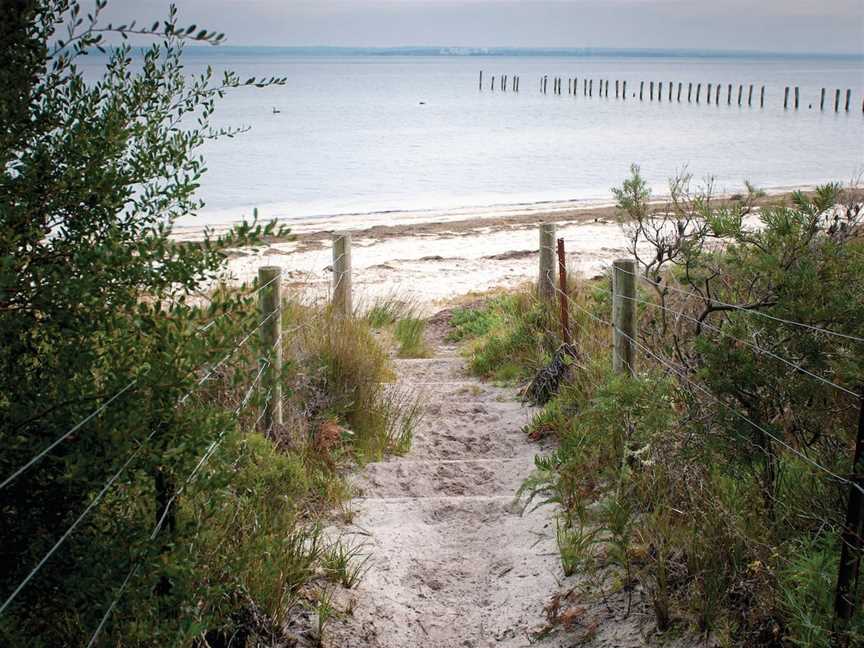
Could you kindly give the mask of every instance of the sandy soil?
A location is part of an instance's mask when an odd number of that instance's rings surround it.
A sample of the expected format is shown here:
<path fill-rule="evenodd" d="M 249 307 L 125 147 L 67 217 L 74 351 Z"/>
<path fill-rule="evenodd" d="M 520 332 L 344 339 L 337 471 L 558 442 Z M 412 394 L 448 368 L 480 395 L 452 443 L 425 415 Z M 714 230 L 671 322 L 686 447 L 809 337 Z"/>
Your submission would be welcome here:
<path fill-rule="evenodd" d="M 237 250 L 232 253 L 226 277 L 229 282 L 247 282 L 253 280 L 262 265 L 277 265 L 283 268 L 287 286 L 303 290 L 305 296 L 327 297 L 331 279 L 331 240 L 334 230 L 351 231 L 353 239 L 352 259 L 355 302 L 361 306 L 382 298 L 397 297 L 419 303 L 430 314 L 457 296 L 499 287 L 509 288 L 535 278 L 537 269 L 538 223 L 551 221 L 558 224 L 558 236 L 566 240 L 569 270 L 588 276 L 596 275 L 619 256 L 626 254 L 627 239 L 615 219 L 615 208 L 608 205 L 575 206 L 564 204 L 531 209 L 503 206 L 481 212 L 459 210 L 443 214 L 400 214 L 398 224 L 391 224 L 396 216 L 384 214 L 363 216 L 361 229 L 350 218 L 297 220 L 291 223 L 297 240 L 275 240 L 260 248 Z M 201 233 L 190 229 L 179 232 L 178 238 L 192 240 Z M 780 194 L 763 200 L 786 200 L 787 194 Z"/>
<path fill-rule="evenodd" d="M 352 524 L 331 532 L 363 540 L 372 555 L 369 572 L 356 590 L 340 590 L 339 606 L 348 612 L 327 629 L 324 645 L 333 648 L 471 648 L 540 646 L 560 648 L 587 639 L 590 646 L 628 648 L 647 644 L 652 626 L 650 609 L 638 594 L 628 615 L 623 594 L 594 601 L 576 594 L 582 575 L 565 578 L 560 567 L 555 539 L 554 507 L 547 506 L 521 516 L 514 492 L 532 471 L 534 454 L 550 450 L 529 441 L 521 429 L 529 420 L 533 410 L 520 406 L 515 389 L 491 386 L 466 375 L 457 348 L 444 342 L 442 318 L 433 319 L 436 355 L 430 359 L 396 360 L 400 385 L 419 391 L 427 401 L 426 416 L 416 431 L 412 450 L 405 456 L 370 465 L 353 479 L 359 494 L 351 505 L 356 511 Z M 554 599 L 560 603 L 558 613 L 573 621 L 568 627 L 548 623 L 547 610 Z M 697 645 L 673 642 L 676 646 Z"/>

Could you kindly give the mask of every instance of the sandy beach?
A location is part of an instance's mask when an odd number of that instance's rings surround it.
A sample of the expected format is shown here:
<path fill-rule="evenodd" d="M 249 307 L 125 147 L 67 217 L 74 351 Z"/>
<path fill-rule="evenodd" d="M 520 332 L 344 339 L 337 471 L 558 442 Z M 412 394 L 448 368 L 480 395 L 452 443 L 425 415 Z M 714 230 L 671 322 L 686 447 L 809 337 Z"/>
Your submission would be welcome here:
<path fill-rule="evenodd" d="M 614 259 L 627 253 L 627 238 L 616 218 L 616 208 L 611 204 L 574 205 L 567 202 L 534 206 L 507 206 L 446 212 L 420 212 L 393 214 L 349 215 L 338 217 L 299 219 L 284 222 L 292 228 L 293 240 L 272 240 L 265 246 L 231 251 L 225 280 L 235 283 L 251 282 L 262 265 L 282 266 L 285 287 L 302 290 L 306 298 L 327 296 L 331 280 L 331 240 L 334 232 L 351 232 L 353 276 L 355 303 L 362 307 L 380 298 L 394 297 L 413 301 L 430 314 L 462 295 L 518 285 L 536 278 L 539 223 L 556 222 L 559 237 L 565 239 L 569 271 L 590 277 L 602 272 Z M 201 229 L 179 229 L 178 238 L 188 240 L 200 239 Z M 762 202 L 788 199 L 788 193 L 784 190 L 765 197 Z"/>

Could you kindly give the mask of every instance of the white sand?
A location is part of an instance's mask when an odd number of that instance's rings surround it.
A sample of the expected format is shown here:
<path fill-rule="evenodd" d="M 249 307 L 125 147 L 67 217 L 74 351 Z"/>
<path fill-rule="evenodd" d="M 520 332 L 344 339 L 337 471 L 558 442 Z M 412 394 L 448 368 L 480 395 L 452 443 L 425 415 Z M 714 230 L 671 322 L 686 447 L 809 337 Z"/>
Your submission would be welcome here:
<path fill-rule="evenodd" d="M 378 240 L 360 235 L 355 237 L 352 253 L 355 300 L 360 303 L 384 296 L 395 296 L 413 300 L 430 308 L 445 303 L 448 299 L 474 291 L 483 291 L 496 287 L 510 287 L 536 278 L 538 258 L 538 234 L 536 226 L 521 226 L 495 231 L 483 227 L 470 233 L 403 236 Z M 286 282 L 305 285 L 326 296 L 331 278 L 330 270 L 331 254 L 329 241 L 324 241 L 319 249 L 298 251 L 298 243 L 280 243 L 232 260 L 229 267 L 232 277 L 240 281 L 252 281 L 261 265 L 282 266 Z M 626 254 L 626 238 L 617 223 L 570 223 L 559 227 L 558 236 L 566 240 L 569 270 L 590 276 L 599 272 L 615 258 Z M 510 258 L 489 258 L 498 255 L 510 255 Z"/>

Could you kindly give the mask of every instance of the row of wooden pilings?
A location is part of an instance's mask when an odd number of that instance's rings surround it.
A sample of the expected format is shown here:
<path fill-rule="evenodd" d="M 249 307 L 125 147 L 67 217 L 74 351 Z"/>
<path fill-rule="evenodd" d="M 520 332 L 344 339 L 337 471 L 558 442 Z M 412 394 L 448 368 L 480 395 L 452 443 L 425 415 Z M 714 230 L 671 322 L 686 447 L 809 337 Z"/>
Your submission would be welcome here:
<path fill-rule="evenodd" d="M 508 83 L 509 85 L 509 89 L 514 92 L 519 92 L 520 86 L 520 77 L 516 75 L 512 76 L 508 75 L 500 75 L 498 85 L 499 90 L 504 92 L 508 91 Z M 492 91 L 496 91 L 496 76 L 492 75 L 489 85 L 489 89 Z M 479 90 L 483 91 L 484 75 L 483 71 L 480 71 L 479 82 Z"/>
<path fill-rule="evenodd" d="M 631 96 L 641 101 L 663 101 L 665 96 L 668 102 L 682 102 L 685 98 L 688 103 L 702 103 L 720 105 L 722 101 L 727 105 L 732 105 L 734 101 L 739 106 L 753 107 L 756 85 L 734 84 L 710 83 L 704 84 L 704 96 L 702 83 L 684 82 L 668 82 L 640 81 L 638 93 L 634 90 Z M 798 110 L 801 105 L 799 85 L 794 87 L 785 86 L 783 108 Z M 614 98 L 627 99 L 627 81 L 614 80 Z M 594 97 L 595 93 L 595 79 L 582 78 L 582 96 Z M 518 93 L 520 76 L 509 77 L 505 75 L 500 77 L 499 89 L 506 91 L 508 87 L 508 79 L 512 79 L 512 89 Z M 610 94 L 610 81 L 605 79 L 597 79 L 597 96 L 609 98 Z M 568 95 L 578 96 L 580 86 L 578 77 L 568 78 Z M 563 95 L 563 85 L 564 77 L 552 77 L 552 94 Z M 840 112 L 843 89 L 835 88 L 834 93 L 833 112 Z M 539 91 L 543 94 L 548 94 L 550 77 L 545 75 L 539 79 Z M 766 85 L 760 85 L 758 93 L 758 103 L 760 108 L 764 108 L 766 95 Z M 847 88 L 845 92 L 845 103 L 842 108 L 848 113 L 851 109 L 852 90 Z M 827 88 L 822 88 L 819 103 L 819 111 L 825 110 Z M 489 90 L 496 90 L 496 77 L 492 75 Z M 479 90 L 483 90 L 484 71 L 480 71 Z M 790 89 L 794 94 L 790 105 Z M 862 101 L 862 111 L 864 111 L 864 101 Z"/>

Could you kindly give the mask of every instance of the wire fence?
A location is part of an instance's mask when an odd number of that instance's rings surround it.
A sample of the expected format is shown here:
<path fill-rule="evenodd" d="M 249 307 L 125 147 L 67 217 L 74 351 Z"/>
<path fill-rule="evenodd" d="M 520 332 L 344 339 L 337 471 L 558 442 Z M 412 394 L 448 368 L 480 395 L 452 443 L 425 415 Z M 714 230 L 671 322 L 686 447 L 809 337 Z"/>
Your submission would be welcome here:
<path fill-rule="evenodd" d="M 148 535 L 148 542 L 152 544 L 163 529 L 177 501 L 194 482 L 202 469 L 217 451 L 254 399 L 255 394 L 261 391 L 262 382 L 269 377 L 271 384 L 260 399 L 261 412 L 255 420 L 255 428 L 259 426 L 272 403 L 274 390 L 272 384 L 281 374 L 281 347 L 285 334 L 297 331 L 306 325 L 298 325 L 283 331 L 281 324 L 283 309 L 282 301 L 270 299 L 271 308 L 262 312 L 253 326 L 239 335 L 231 342 L 229 351 L 211 363 L 197 369 L 194 385 L 175 401 L 177 407 L 185 405 L 209 381 L 219 374 L 240 351 L 260 350 L 257 366 L 245 386 L 238 403 L 231 411 L 229 421 L 215 437 L 211 439 L 195 462 L 191 470 L 163 505 L 158 519 Z M 129 472 L 160 430 L 161 425 L 157 425 L 136 446 L 60 536 L 18 583 L 0 604 L 0 615 L 6 612 L 22 592 L 46 566 L 57 552 L 96 510 L 118 483 L 122 475 Z M 123 397 L 134 397 L 136 386 L 143 384 L 148 368 L 106 399 L 100 405 L 0 482 L 1 490 L 30 470 L 62 444 L 122 401 Z M 88 646 L 95 645 L 115 609 L 144 564 L 144 557 L 134 561 L 90 638 Z M 272 278 L 245 294 L 246 299 L 257 297 L 265 304 L 264 294 L 278 292 L 276 288 L 281 280 L 281 272 L 277 272 Z M 235 313 L 226 311 L 195 330 L 200 332 L 208 330 L 222 317 L 234 317 Z M 271 322 L 277 333 L 272 339 L 262 333 Z M 243 370 L 243 362 L 232 367 L 236 370 Z M 257 334 L 261 339 L 261 344 L 254 343 Z"/>
<path fill-rule="evenodd" d="M 709 322 L 686 311 L 687 301 L 696 298 L 702 300 L 700 304 L 742 317 L 774 324 L 823 341 L 830 340 L 839 345 L 856 345 L 864 343 L 864 338 L 818 325 L 776 316 L 748 305 L 736 304 L 672 285 L 669 281 L 648 277 L 637 269 L 634 261 L 617 261 L 612 268 L 612 318 L 607 318 L 582 305 L 571 293 L 566 281 L 566 269 L 562 274 L 557 286 L 548 255 L 544 262 L 543 245 L 549 245 L 549 232 L 541 232 L 540 297 L 551 290 L 562 303 L 562 328 L 567 329 L 567 321 L 563 313 L 571 308 L 611 334 L 612 340 L 602 340 L 584 326 L 573 336 L 578 340 L 589 338 L 593 344 L 612 348 L 613 361 L 631 375 L 638 375 L 636 357 L 673 376 L 678 384 L 725 412 L 806 465 L 836 487 L 846 487 L 849 505 L 845 511 L 836 511 L 835 515 L 845 514 L 845 523 L 837 532 L 841 537 L 841 557 L 836 586 L 835 613 L 841 622 L 850 618 L 857 603 L 855 588 L 864 541 L 862 526 L 864 519 L 864 473 L 860 464 L 864 447 L 864 398 L 859 388 L 840 383 L 837 377 L 824 375 L 816 368 L 805 366 L 805 359 L 790 358 L 780 343 L 770 348 L 755 335 L 752 339 L 745 339 L 724 329 L 723 325 Z M 834 392 L 848 411 L 858 409 L 858 430 L 854 456 L 849 459 L 850 473 L 842 474 L 811 454 L 806 447 L 784 438 L 755 417 L 716 393 L 699 379 L 697 370 L 672 357 L 639 334 L 638 319 L 655 317 L 652 312 L 694 325 L 693 335 L 707 331 L 753 353 L 755 357 L 776 361 L 796 375 Z M 639 296 L 638 281 L 651 288 L 682 296 L 680 309 Z M 733 434 L 753 450 L 769 456 L 769 449 L 733 427 Z M 559 239 L 559 261 L 566 267 L 563 239 Z M 790 557 L 777 555 L 777 560 L 789 562 Z M 622 348 L 626 345 L 633 349 L 632 357 Z M 636 306 L 645 307 L 641 315 L 636 312 Z M 774 501 L 781 506 L 786 506 L 775 497 Z M 567 339 L 569 332 L 565 330 L 563 338 Z"/>

